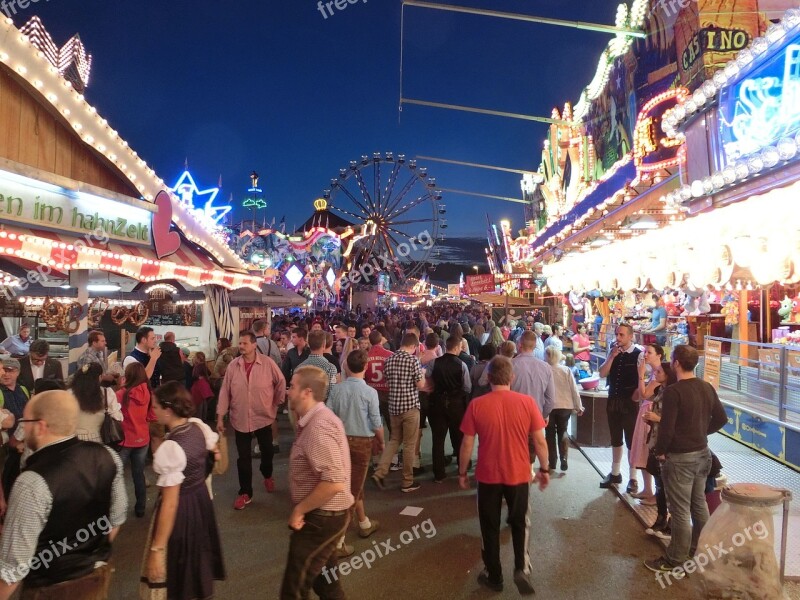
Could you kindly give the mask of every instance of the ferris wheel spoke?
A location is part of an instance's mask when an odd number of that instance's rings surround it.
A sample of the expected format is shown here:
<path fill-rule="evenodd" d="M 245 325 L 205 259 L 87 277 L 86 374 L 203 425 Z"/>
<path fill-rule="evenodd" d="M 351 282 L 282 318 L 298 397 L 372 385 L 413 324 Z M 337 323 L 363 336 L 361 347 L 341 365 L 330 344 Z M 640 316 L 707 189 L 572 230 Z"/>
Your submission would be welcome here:
<path fill-rule="evenodd" d="M 407 212 L 430 198 L 430 194 L 426 194 L 419 197 L 415 200 L 406 205 L 396 209 L 390 214 L 386 216 L 386 220 L 391 220 Z"/>
<path fill-rule="evenodd" d="M 389 240 L 391 236 L 385 231 L 381 229 L 381 235 L 383 239 L 388 253 L 393 262 L 397 263 L 398 262 L 392 245 Z"/>
<path fill-rule="evenodd" d="M 341 186 L 337 189 L 339 189 L 348 196 L 349 199 L 363 212 L 363 216 L 358 218 L 365 219 L 369 218 L 370 211 L 365 207 L 345 186 Z"/>
<path fill-rule="evenodd" d="M 417 176 L 415 174 L 401 189 L 397 196 L 393 199 L 387 197 L 387 207 L 382 214 L 384 218 L 388 218 L 389 214 L 399 205 L 418 180 Z"/>
<path fill-rule="evenodd" d="M 365 217 L 362 215 L 358 215 L 345 209 L 339 207 L 329 203 L 328 208 L 339 212 L 345 214 L 358 220 L 363 222 Z"/>
<path fill-rule="evenodd" d="M 368 191 L 362 175 L 360 169 L 355 169 L 354 171 L 357 183 L 363 199 L 364 199 L 370 208 L 372 212 L 374 212 L 375 206 L 371 196 Z"/>
<path fill-rule="evenodd" d="M 377 208 L 381 203 L 381 161 L 373 162 L 373 209 L 374 207 L 377 214 Z"/>
<path fill-rule="evenodd" d="M 400 165 L 396 163 L 395 164 L 390 175 L 385 194 L 382 198 L 386 200 L 386 204 L 388 207 L 388 202 L 392 195 L 399 171 Z M 382 214 L 384 206 L 382 201 L 381 206 L 381 214 Z"/>

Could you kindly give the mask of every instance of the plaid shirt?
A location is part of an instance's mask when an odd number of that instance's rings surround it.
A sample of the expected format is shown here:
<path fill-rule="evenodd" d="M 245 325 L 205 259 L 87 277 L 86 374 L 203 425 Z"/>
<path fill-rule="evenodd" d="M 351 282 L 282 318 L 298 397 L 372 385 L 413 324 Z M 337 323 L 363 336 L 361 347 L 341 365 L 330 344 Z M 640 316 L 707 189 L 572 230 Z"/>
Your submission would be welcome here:
<path fill-rule="evenodd" d="M 331 386 L 337 383 L 338 373 L 335 366 L 331 363 L 322 355 L 310 354 L 306 359 L 299 364 L 297 368 L 304 366 L 313 366 L 321 369 L 327 374 L 329 381 L 329 385 L 325 401 L 326 403 L 330 393 Z"/>
<path fill-rule="evenodd" d="M 419 396 L 416 384 L 424 378 L 424 373 L 417 358 L 401 349 L 385 360 L 384 373 L 389 386 L 389 396 L 388 401 L 390 415 L 399 415 L 412 409 L 420 409 Z"/>

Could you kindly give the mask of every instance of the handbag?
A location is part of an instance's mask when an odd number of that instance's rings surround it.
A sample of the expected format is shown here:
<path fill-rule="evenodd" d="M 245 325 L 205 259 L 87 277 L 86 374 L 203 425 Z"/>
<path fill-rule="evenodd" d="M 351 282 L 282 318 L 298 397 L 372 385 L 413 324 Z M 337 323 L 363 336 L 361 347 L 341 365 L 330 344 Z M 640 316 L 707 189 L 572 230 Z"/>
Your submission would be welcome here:
<path fill-rule="evenodd" d="M 112 445 L 120 443 L 124 440 L 124 432 L 120 421 L 113 419 L 108 410 L 108 407 L 106 403 L 104 418 L 100 429 L 100 433 L 102 441 L 105 445 Z"/>
<path fill-rule="evenodd" d="M 227 440 L 224 436 L 220 435 L 218 444 L 220 459 L 214 463 L 212 474 L 217 475 L 222 475 L 227 472 L 229 465 L 229 458 Z"/>

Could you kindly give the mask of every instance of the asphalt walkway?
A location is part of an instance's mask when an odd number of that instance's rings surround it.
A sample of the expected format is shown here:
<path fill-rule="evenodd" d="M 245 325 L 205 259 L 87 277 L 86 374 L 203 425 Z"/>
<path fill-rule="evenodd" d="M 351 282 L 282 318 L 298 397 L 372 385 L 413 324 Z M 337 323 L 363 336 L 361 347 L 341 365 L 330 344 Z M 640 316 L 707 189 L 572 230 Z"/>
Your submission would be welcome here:
<path fill-rule="evenodd" d="M 579 451 L 572 449 L 567 473 L 554 479 L 546 491 L 532 490 L 532 522 L 530 548 L 536 597 L 549 600 L 573 599 L 610 600 L 657 598 L 665 600 L 700 598 L 695 577 L 662 588 L 641 562 L 663 552 L 658 542 L 647 534 L 625 501 L 612 492 L 598 489 L 599 474 Z M 507 585 L 501 594 L 481 588 L 475 580 L 482 566 L 474 490 L 459 491 L 454 464 L 443 484 L 434 484 L 430 472 L 419 477 L 422 489 L 406 495 L 399 491 L 400 477 L 396 472 L 387 477 L 388 491 L 380 492 L 368 480 L 366 500 L 369 517 L 379 520 L 382 528 L 366 541 L 357 537 L 355 531 L 347 538 L 363 561 L 377 548 L 392 546 L 394 550 L 377 559 L 367 568 L 352 560 L 352 571 L 343 576 L 344 588 L 350 599 L 481 598 L 515 598 L 520 596 L 512 581 L 513 557 L 509 529 L 501 533 L 501 553 Z M 291 435 L 287 423 L 282 422 L 282 451 L 275 461 L 276 492 L 268 496 L 259 485 L 252 503 L 243 512 L 231 509 L 237 488 L 235 457 L 227 474 L 214 478 L 215 503 L 229 578 L 217 586 L 217 598 L 278 598 L 290 533 L 285 522 L 291 509 L 287 485 L 288 452 Z M 146 519 L 134 519 L 132 511 L 114 546 L 115 573 L 111 599 L 136 600 L 142 552 L 156 488 L 150 487 Z M 423 464 L 429 464 L 430 434 L 426 429 Z M 399 513 L 408 506 L 423 509 L 418 516 L 404 516 Z"/>

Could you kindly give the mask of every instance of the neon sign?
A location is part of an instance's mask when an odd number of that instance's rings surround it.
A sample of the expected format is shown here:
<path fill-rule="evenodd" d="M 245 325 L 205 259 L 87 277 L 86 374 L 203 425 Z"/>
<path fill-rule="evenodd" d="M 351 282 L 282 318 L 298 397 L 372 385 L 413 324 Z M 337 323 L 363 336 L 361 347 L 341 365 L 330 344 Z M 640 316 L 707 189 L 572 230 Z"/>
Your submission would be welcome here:
<path fill-rule="evenodd" d="M 189 206 L 193 213 L 205 221 L 209 222 L 215 226 L 219 226 L 219 222 L 231 210 L 231 206 L 214 207 L 214 202 L 219 192 L 219 187 L 200 190 L 187 168 L 176 183 L 170 190 L 180 197 L 181 202 Z M 206 201 L 202 208 L 195 207 L 195 198 L 206 196 Z"/>
<path fill-rule="evenodd" d="M 800 34 L 781 46 L 778 52 L 761 62 L 757 61 L 732 84 L 724 88 L 720 94 L 720 132 L 725 164 L 729 164 L 740 158 L 749 156 L 787 137 L 794 136 L 800 129 Z"/>

